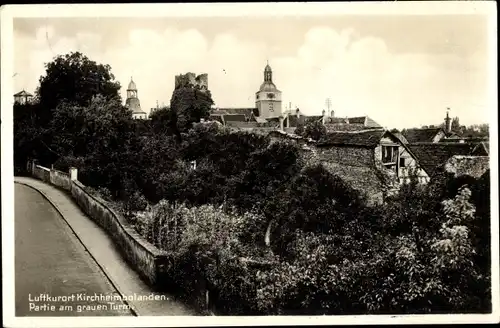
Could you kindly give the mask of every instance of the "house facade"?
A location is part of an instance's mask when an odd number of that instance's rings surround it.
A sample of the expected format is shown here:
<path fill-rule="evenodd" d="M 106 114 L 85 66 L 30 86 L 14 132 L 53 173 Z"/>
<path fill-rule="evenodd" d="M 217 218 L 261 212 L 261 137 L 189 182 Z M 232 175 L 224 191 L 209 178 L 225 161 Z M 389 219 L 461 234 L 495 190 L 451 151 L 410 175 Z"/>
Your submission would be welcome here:
<path fill-rule="evenodd" d="M 33 99 L 33 95 L 29 93 L 24 90 L 23 90 L 15 94 L 14 95 L 14 102 L 22 105 L 31 103 Z"/>
<path fill-rule="evenodd" d="M 339 131 L 330 133 L 323 139 L 319 141 L 304 138 L 281 131 L 274 131 L 269 134 L 272 140 L 287 140 L 296 142 L 302 148 L 303 159 L 309 162 L 320 162 L 330 171 L 338 176 L 353 188 L 365 195 L 369 203 L 377 203 L 382 201 L 385 197 L 398 189 L 401 183 L 409 181 L 411 171 L 415 172 L 419 181 L 425 184 L 429 179 L 428 174 L 420 165 L 414 154 L 395 136 L 389 131 L 382 129 L 369 129 L 358 131 Z"/>

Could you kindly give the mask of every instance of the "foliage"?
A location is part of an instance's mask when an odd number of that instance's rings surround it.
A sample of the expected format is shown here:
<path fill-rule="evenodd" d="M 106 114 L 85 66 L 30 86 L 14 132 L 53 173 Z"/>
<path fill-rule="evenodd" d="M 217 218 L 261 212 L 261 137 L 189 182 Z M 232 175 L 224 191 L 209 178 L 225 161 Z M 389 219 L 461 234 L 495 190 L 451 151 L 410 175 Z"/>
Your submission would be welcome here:
<path fill-rule="evenodd" d="M 155 111 L 150 115 L 151 123 L 152 128 L 155 134 L 160 135 L 160 134 L 171 135 L 179 135 L 180 133 L 177 128 L 177 119 L 176 112 L 167 107 L 163 107 Z"/>
<path fill-rule="evenodd" d="M 40 77 L 39 86 L 36 91 L 36 95 L 39 99 L 41 107 L 46 111 L 56 108 L 61 101 L 73 102 L 80 106 L 88 106 L 92 100 L 97 95 L 101 95 L 107 100 L 119 98 L 120 83 L 114 81 L 114 76 L 111 72 L 111 66 L 96 63 L 80 52 L 72 52 L 65 55 L 60 55 L 54 58 L 52 62 L 45 64 L 46 71 L 44 76 Z"/>
<path fill-rule="evenodd" d="M 54 137 L 58 135 L 57 125 L 52 121 L 57 112 L 56 108 L 64 102 L 66 108 L 71 104 L 80 107 L 86 107 L 90 105 L 95 96 L 102 96 L 106 101 L 115 99 L 120 102 L 119 92 L 120 85 L 115 81 L 109 65 L 98 64 L 79 52 L 56 56 L 52 62 L 45 64 L 46 70 L 45 75 L 40 77 L 40 83 L 35 93 L 35 99 L 32 105 L 14 105 L 14 139 L 14 151 L 16 158 L 16 166 L 23 166 L 20 162 L 25 161 L 27 157 L 37 158 L 42 165 L 49 166 L 62 156 L 67 155 L 60 153 L 52 147 Z"/>
<path fill-rule="evenodd" d="M 255 220 L 255 215 L 248 213 L 240 215 L 232 211 L 227 212 L 220 207 L 205 205 L 198 207 L 188 207 L 183 204 L 161 201 L 146 211 L 137 214 L 135 224 L 138 231 L 153 244 L 171 253 L 174 261 L 168 275 L 171 284 L 176 286 L 183 292 L 189 295 L 197 294 L 199 286 L 194 281 L 200 279 L 206 282 L 209 289 L 212 293 L 214 300 L 226 306 L 228 311 L 238 311 L 239 307 L 244 306 L 242 302 L 249 304 L 253 298 L 252 284 L 248 280 L 248 266 L 240 261 L 240 257 L 250 255 L 255 252 L 250 245 L 244 243 L 240 237 L 245 228 L 247 222 Z"/>
<path fill-rule="evenodd" d="M 214 104 L 209 90 L 201 90 L 200 88 L 196 87 L 189 83 L 179 83 L 176 87 L 172 95 L 170 103 L 170 109 L 172 113 L 170 117 L 174 119 L 178 131 L 183 132 L 188 131 L 194 122 L 198 122 L 202 119 L 207 119 L 212 105 Z"/>
<path fill-rule="evenodd" d="M 305 125 L 301 122 L 299 122 L 296 127 L 296 128 L 294 132 L 295 134 L 300 136 L 304 136 L 305 130 Z"/>
<path fill-rule="evenodd" d="M 41 129 L 36 125 L 37 106 L 34 104 L 23 104 L 15 103 L 13 110 L 13 132 L 14 136 L 13 141 L 14 145 L 14 164 L 17 175 L 23 173 L 26 163 L 29 158 L 40 158 L 40 154 L 39 149 L 44 147 L 40 142 Z"/>
<path fill-rule="evenodd" d="M 314 140 L 319 140 L 326 136 L 327 132 L 325 125 L 320 121 L 316 120 L 317 121 L 312 121 L 307 123 L 304 127 L 302 134 L 298 134 L 306 138 L 310 138 Z M 297 131 L 296 132 L 298 135 Z"/>

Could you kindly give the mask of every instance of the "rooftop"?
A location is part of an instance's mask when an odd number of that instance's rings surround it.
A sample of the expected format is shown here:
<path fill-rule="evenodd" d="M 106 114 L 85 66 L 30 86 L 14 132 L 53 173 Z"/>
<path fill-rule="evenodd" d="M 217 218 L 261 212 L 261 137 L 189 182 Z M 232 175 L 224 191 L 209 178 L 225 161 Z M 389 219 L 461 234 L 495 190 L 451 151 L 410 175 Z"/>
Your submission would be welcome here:
<path fill-rule="evenodd" d="M 330 132 L 323 139 L 318 142 L 318 146 L 338 145 L 345 146 L 369 147 L 371 148 L 377 146 L 384 135 L 388 132 L 383 129 L 367 129 L 369 130 L 353 131 L 338 131 Z"/>
<path fill-rule="evenodd" d="M 325 122 L 327 125 L 334 124 L 353 124 L 362 125 L 363 127 L 370 128 L 382 128 L 382 126 L 378 123 L 368 116 L 362 116 L 360 117 L 327 117 Z"/>
<path fill-rule="evenodd" d="M 131 80 L 128 86 L 127 90 L 137 90 L 136 84 L 135 83 L 132 79 L 131 77 Z"/>
<path fill-rule="evenodd" d="M 443 165 L 452 157 L 456 155 L 468 156 L 472 154 L 477 145 L 472 143 L 429 143 L 416 143 L 407 145 L 417 158 L 420 164 L 429 175 L 430 176 L 434 174 L 439 166 Z M 477 154 L 481 156 L 481 153 Z"/>
<path fill-rule="evenodd" d="M 432 142 L 435 136 L 441 131 L 443 131 L 442 128 L 437 127 L 439 128 L 432 128 L 406 129 L 402 131 L 402 134 L 406 139 L 409 143 L 424 142 Z"/>
<path fill-rule="evenodd" d="M 19 92 L 15 94 L 14 93 L 14 97 L 22 97 L 20 96 L 28 97 L 32 97 L 33 95 L 29 93 L 24 90 L 23 90 Z"/>

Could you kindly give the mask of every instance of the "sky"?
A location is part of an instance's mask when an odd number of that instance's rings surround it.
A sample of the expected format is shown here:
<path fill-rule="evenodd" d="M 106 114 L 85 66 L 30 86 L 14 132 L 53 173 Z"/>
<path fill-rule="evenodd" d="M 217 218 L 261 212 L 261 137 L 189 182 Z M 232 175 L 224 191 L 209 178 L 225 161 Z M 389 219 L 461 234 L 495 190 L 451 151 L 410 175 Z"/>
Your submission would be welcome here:
<path fill-rule="evenodd" d="M 287 16 L 209 17 L 117 18 L 14 18 L 14 89 L 34 93 L 41 75 L 45 73 L 44 65 L 58 55 L 78 50 L 96 62 L 110 65 L 115 78 L 122 85 L 121 94 L 125 102 L 127 86 L 132 76 L 137 86 L 142 109 L 147 112 L 158 103 L 168 105 L 173 91 L 175 75 L 188 72 L 208 73 L 208 86 L 217 107 L 255 107 L 255 94 L 263 80 L 263 70 L 268 60 L 273 72 L 273 79 L 278 89 L 282 91 L 283 107 L 299 107 L 304 114 L 319 115 L 326 106 L 326 99 L 331 98 L 331 109 L 340 117 L 368 115 L 383 126 L 401 128 L 441 123 L 449 106 L 451 116 L 459 116 L 461 124 L 476 124 L 488 122 L 492 105 L 488 92 L 491 70 L 489 66 L 488 16 L 479 15 L 386 15 Z"/>

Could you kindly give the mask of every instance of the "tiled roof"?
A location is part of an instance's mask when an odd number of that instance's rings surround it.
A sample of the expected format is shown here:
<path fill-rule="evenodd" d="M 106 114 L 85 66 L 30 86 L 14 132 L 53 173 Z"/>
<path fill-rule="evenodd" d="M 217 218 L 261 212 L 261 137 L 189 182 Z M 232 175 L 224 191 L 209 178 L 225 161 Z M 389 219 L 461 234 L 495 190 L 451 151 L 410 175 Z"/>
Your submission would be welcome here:
<path fill-rule="evenodd" d="M 229 122 L 247 122 L 247 116 L 243 114 L 227 114 L 223 115 L 223 118 L 226 123 Z"/>
<path fill-rule="evenodd" d="M 334 117 L 327 117 L 325 123 L 330 124 L 348 124 L 349 122 L 348 118 Z"/>
<path fill-rule="evenodd" d="M 483 141 L 482 143 L 481 141 L 473 151 L 473 154 L 481 156 L 481 155 L 485 155 L 489 156 L 489 141 Z"/>
<path fill-rule="evenodd" d="M 465 156 L 470 155 L 476 146 L 476 144 L 466 143 L 432 143 L 416 143 L 407 145 L 412 152 L 417 158 L 420 164 L 429 175 L 430 176 L 434 174 L 439 166 L 444 165 L 453 155 L 461 155 Z"/>
<path fill-rule="evenodd" d="M 337 131 L 328 133 L 327 136 L 318 142 L 318 146 L 339 145 L 351 146 L 370 147 L 374 147 L 379 144 L 380 141 L 386 132 L 385 130 L 381 129 L 369 129 L 371 130 L 355 131 Z"/>
<path fill-rule="evenodd" d="M 221 123 L 224 123 L 223 119 L 223 115 L 213 114 L 211 114 L 210 117 L 211 120 Z"/>
<path fill-rule="evenodd" d="M 489 156 L 465 156 L 455 155 L 448 160 L 445 165 L 445 170 L 448 172 L 453 173 L 457 176 L 469 175 L 475 178 L 480 178 L 489 168 Z"/>
<path fill-rule="evenodd" d="M 482 142 L 487 142 L 488 140 L 487 138 L 479 137 L 463 137 L 456 135 L 454 136 L 449 136 L 440 140 L 440 142 L 461 142 L 459 141 L 467 142 L 471 142 L 475 143 Z"/>
<path fill-rule="evenodd" d="M 364 116 L 362 117 L 354 117 L 348 118 L 348 122 L 350 123 L 359 124 L 365 124 L 366 117 Z"/>
<path fill-rule="evenodd" d="M 213 109 L 212 113 L 217 114 L 241 114 L 247 116 L 249 119 L 252 115 L 257 116 L 257 108 L 218 108 L 214 110 Z"/>
<path fill-rule="evenodd" d="M 33 95 L 29 93 L 24 90 L 21 91 L 13 95 L 16 97 L 23 96 L 28 97 L 32 97 Z"/>
<path fill-rule="evenodd" d="M 328 132 L 343 131 L 353 131 L 366 130 L 366 128 L 363 124 L 359 124 L 339 123 L 331 123 L 329 124 L 325 124 L 325 126 Z"/>
<path fill-rule="evenodd" d="M 360 125 L 366 128 L 382 128 L 382 126 L 368 116 L 364 116 L 360 117 L 327 117 L 325 123 L 328 124 L 351 124 Z"/>
<path fill-rule="evenodd" d="M 423 129 L 407 129 L 402 132 L 403 135 L 409 143 L 424 142 L 432 142 L 434 137 L 443 129 L 440 128 L 427 128 Z"/>

